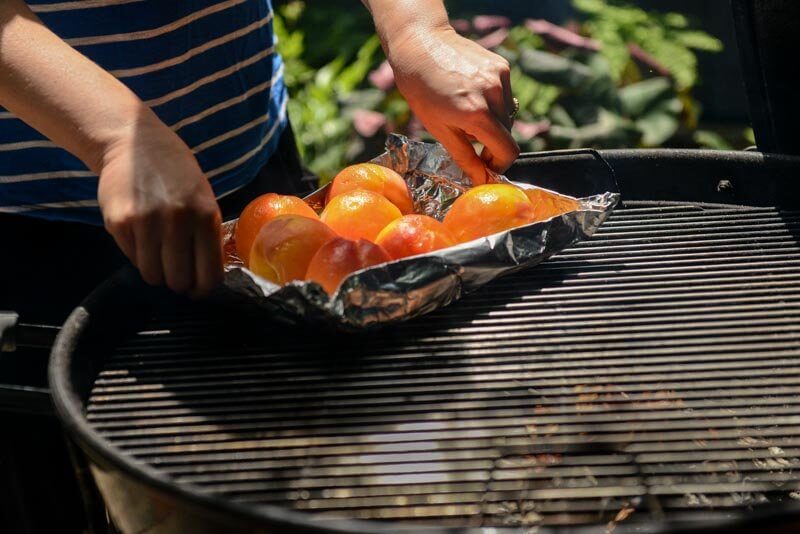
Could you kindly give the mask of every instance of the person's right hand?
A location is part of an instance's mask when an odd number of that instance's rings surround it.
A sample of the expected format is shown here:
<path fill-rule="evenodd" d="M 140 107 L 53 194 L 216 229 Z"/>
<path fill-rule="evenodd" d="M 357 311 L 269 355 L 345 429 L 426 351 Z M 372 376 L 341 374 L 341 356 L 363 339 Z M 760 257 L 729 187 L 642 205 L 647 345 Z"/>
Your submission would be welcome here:
<path fill-rule="evenodd" d="M 133 122 L 105 152 L 100 173 L 98 199 L 106 228 L 124 253 L 138 268 L 144 280 L 151 285 L 166 285 L 176 292 L 199 296 L 207 295 L 222 279 L 221 215 L 210 185 L 190 150 L 182 140 L 153 114 L 148 114 Z"/>

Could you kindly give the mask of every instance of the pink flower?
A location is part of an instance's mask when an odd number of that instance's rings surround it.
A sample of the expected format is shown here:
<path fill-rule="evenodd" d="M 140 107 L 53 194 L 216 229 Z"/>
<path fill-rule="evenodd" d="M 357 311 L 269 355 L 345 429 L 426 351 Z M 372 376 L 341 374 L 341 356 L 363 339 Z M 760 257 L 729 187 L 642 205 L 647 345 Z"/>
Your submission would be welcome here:
<path fill-rule="evenodd" d="M 601 47 L 600 42 L 582 36 L 570 30 L 540 19 L 527 19 L 524 24 L 528 29 L 542 37 L 551 44 L 561 48 L 568 47 L 572 47 L 592 51 L 599 51 Z"/>
<path fill-rule="evenodd" d="M 500 28 L 491 33 L 490 33 L 479 39 L 476 42 L 484 47 L 488 49 L 492 49 L 502 44 L 506 39 L 508 37 L 509 31 L 507 28 Z"/>
<path fill-rule="evenodd" d="M 472 25 L 468 20 L 464 19 L 453 19 L 449 21 L 451 25 L 458 33 L 463 34 L 469 33 L 472 29 Z"/>
<path fill-rule="evenodd" d="M 534 137 L 548 132 L 551 125 L 550 121 L 546 120 L 535 122 L 514 121 L 513 129 L 522 136 L 524 140 L 529 140 Z"/>
<path fill-rule="evenodd" d="M 511 26 L 511 21 L 508 17 L 487 15 L 480 15 L 473 18 L 473 26 L 478 33 L 486 33 L 501 28 L 507 28 Z"/>
<path fill-rule="evenodd" d="M 377 134 L 380 129 L 386 125 L 387 121 L 386 117 L 382 114 L 378 112 L 364 109 L 358 109 L 354 111 L 353 118 L 354 127 L 358 134 L 366 138 L 370 138 Z"/>
<path fill-rule="evenodd" d="M 393 71 L 389 63 L 385 60 L 374 70 L 367 77 L 374 86 L 383 91 L 389 91 L 394 87 L 395 81 Z"/>

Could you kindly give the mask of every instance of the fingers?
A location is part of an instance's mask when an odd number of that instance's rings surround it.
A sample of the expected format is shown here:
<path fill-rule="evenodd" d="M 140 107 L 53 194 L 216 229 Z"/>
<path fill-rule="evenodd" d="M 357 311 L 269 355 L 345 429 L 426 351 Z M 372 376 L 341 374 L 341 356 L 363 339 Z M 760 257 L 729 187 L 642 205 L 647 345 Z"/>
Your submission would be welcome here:
<path fill-rule="evenodd" d="M 501 70 L 500 74 L 504 104 L 506 112 L 506 116 L 509 117 L 509 123 L 508 127 L 510 131 L 513 121 L 511 117 L 515 107 L 510 78 L 510 68 Z"/>
<path fill-rule="evenodd" d="M 511 95 L 509 79 L 503 82 L 501 75 L 500 83 L 491 87 L 484 95 L 489 109 L 495 119 L 499 121 L 506 129 L 510 130 L 513 123 L 511 116 L 514 108 L 513 99 Z"/>
<path fill-rule="evenodd" d="M 157 218 L 153 215 L 146 215 L 133 222 L 132 230 L 136 245 L 136 264 L 144 281 L 151 285 L 163 285 L 165 280 L 161 256 L 162 240 L 161 230 Z"/>
<path fill-rule="evenodd" d="M 185 293 L 195 286 L 195 252 L 190 215 L 184 210 L 176 210 L 165 222 L 163 226 L 163 240 L 161 244 L 161 254 L 165 283 L 172 290 L 178 293 Z"/>
<path fill-rule="evenodd" d="M 520 150 L 518 145 L 507 128 L 492 115 L 487 113 L 477 118 L 469 124 L 470 132 L 485 147 L 480 157 L 489 168 L 496 172 L 503 172 L 510 167 L 519 155 Z"/>
<path fill-rule="evenodd" d="M 223 272 L 223 257 L 221 233 L 221 216 L 217 208 L 210 213 L 204 213 L 199 215 L 193 241 L 195 265 L 194 277 L 195 285 L 189 295 L 195 298 L 200 298 L 206 296 L 221 283 Z"/>
<path fill-rule="evenodd" d="M 456 163 L 471 179 L 474 185 L 481 185 L 486 183 L 487 178 L 486 165 L 476 153 L 465 132 L 446 127 L 436 132 L 431 132 L 439 141 L 451 155 Z"/>
<path fill-rule="evenodd" d="M 115 220 L 105 219 L 105 228 L 113 238 L 118 246 L 125 256 L 129 259 L 132 264 L 136 265 L 136 246 L 134 234 L 130 225 L 126 222 Z"/>
<path fill-rule="evenodd" d="M 178 293 L 187 293 L 193 297 L 205 297 L 221 282 L 223 270 L 223 256 L 221 234 L 221 216 L 215 202 L 208 202 L 209 206 L 192 210 L 169 210 L 164 213 L 159 213 L 124 216 L 109 216 L 105 225 L 122 251 L 139 270 L 143 280 L 148 284 L 156 286 L 164 285 Z"/>

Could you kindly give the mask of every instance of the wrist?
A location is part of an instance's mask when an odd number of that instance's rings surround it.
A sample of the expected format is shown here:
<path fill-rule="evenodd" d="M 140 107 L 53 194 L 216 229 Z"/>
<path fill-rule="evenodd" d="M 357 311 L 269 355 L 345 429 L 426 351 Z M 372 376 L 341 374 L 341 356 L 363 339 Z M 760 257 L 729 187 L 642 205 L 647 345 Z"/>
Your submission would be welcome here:
<path fill-rule="evenodd" d="M 446 13 L 443 8 L 432 12 L 423 12 L 419 9 L 408 8 L 407 2 L 399 1 L 394 4 L 392 9 L 383 9 L 380 13 L 374 14 L 375 25 L 386 54 L 391 63 L 392 56 L 408 47 L 410 43 L 418 42 L 438 33 L 447 32 L 454 32 Z"/>
<path fill-rule="evenodd" d="M 99 175 L 106 166 L 124 152 L 133 150 L 144 142 L 152 143 L 157 139 L 166 139 L 176 135 L 160 120 L 150 108 L 140 101 L 136 101 L 125 107 L 119 108 L 117 114 L 108 120 L 103 128 L 98 129 L 97 134 L 96 148 L 92 158 L 94 167 L 89 166 Z"/>

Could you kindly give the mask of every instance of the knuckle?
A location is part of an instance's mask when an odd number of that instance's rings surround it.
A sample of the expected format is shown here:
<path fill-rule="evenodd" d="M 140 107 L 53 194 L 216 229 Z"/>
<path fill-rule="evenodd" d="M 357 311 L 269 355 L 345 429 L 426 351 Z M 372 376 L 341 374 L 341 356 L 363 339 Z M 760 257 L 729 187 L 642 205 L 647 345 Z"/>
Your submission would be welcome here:
<path fill-rule="evenodd" d="M 497 71 L 502 74 L 506 74 L 510 73 L 510 64 L 508 60 L 504 57 L 498 56 L 497 58 L 496 65 Z"/>
<path fill-rule="evenodd" d="M 488 112 L 488 107 L 484 99 L 473 96 L 462 100 L 459 106 L 459 111 L 467 117 L 478 117 Z"/>

